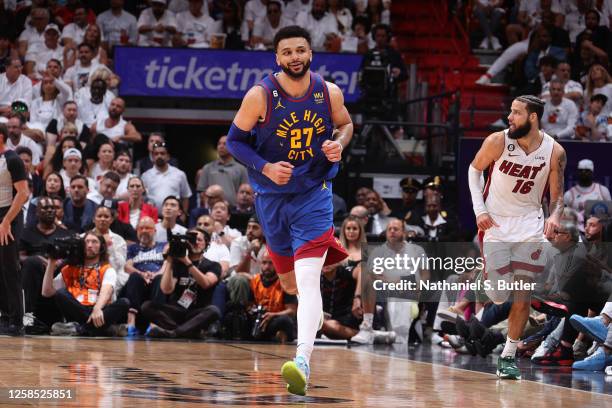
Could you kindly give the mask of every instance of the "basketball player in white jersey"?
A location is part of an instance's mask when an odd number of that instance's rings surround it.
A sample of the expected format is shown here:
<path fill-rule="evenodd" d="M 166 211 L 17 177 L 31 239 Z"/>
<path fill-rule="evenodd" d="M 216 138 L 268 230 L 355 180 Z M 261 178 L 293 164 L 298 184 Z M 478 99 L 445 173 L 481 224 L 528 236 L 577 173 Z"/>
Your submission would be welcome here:
<path fill-rule="evenodd" d="M 518 96 L 512 103 L 509 118 L 509 129 L 491 134 L 486 138 L 468 170 L 470 189 L 485 261 L 486 272 L 493 289 L 486 293 L 497 304 L 503 303 L 513 294 L 513 302 L 509 318 L 507 341 L 498 363 L 497 374 L 500 378 L 521 379 L 521 374 L 515 359 L 516 349 L 529 315 L 529 285 L 544 268 L 544 259 L 541 255 L 543 244 L 547 238 L 552 238 L 558 228 L 563 208 L 564 171 L 566 163 L 566 152 L 552 137 L 539 130 L 545 102 L 534 96 Z M 550 216 L 545 221 L 542 209 L 542 199 L 548 188 L 550 192 Z M 513 287 L 511 291 L 498 289 L 500 281 L 523 283 L 520 287 Z M 481 184 L 482 171 L 489 167 L 489 175 L 484 191 Z"/>

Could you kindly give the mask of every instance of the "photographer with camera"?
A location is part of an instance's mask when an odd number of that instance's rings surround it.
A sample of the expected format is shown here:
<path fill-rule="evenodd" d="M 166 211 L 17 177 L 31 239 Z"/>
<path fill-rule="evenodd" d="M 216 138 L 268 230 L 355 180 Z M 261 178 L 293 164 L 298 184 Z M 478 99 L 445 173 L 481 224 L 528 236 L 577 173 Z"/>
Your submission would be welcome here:
<path fill-rule="evenodd" d="M 385 24 L 377 24 L 372 30 L 371 34 L 376 44 L 374 48 L 365 54 L 360 71 L 360 84 L 364 97 L 364 107 L 371 109 L 379 106 L 379 110 L 370 112 L 384 116 L 390 119 L 397 119 L 397 109 L 398 87 L 399 83 L 407 79 L 407 69 L 400 53 L 390 46 L 391 34 L 389 26 Z M 371 104 L 374 100 L 375 104 Z"/>
<path fill-rule="evenodd" d="M 36 217 L 38 221 L 36 224 L 25 228 L 19 243 L 19 253 L 22 266 L 22 279 L 24 294 L 25 311 L 26 321 L 26 332 L 34 334 L 34 316 L 37 320 L 36 329 L 40 332 L 47 332 L 51 325 L 59 320 L 59 311 L 54 302 L 41 296 L 42 283 L 47 262 L 47 249 L 54 239 L 70 236 L 70 232 L 58 227 L 55 222 L 57 215 L 57 208 L 52 198 L 43 195 L 37 200 L 36 211 Z"/>
<path fill-rule="evenodd" d="M 126 336 L 127 329 L 125 325 L 116 325 L 121 321 L 125 321 L 129 307 L 129 300 L 121 298 L 113 302 L 112 298 L 117 279 L 117 273 L 109 263 L 106 240 L 100 234 L 90 231 L 85 233 L 83 238 L 73 237 L 66 239 L 56 239 L 50 249 L 42 287 L 42 296 L 54 299 L 67 323 L 58 322 L 52 326 L 51 335 L 93 335 Z M 60 259 L 65 259 L 59 274 L 53 279 L 54 272 Z"/>
<path fill-rule="evenodd" d="M 205 231 L 195 228 L 186 235 L 174 235 L 169 238 L 169 244 L 167 256 L 162 266 L 162 276 L 160 284 L 161 291 L 168 296 L 165 304 L 158 304 L 152 301 L 145 301 L 141 308 L 143 316 L 152 323 L 146 334 L 151 337 L 168 338 L 183 337 L 200 338 L 203 331 L 220 318 L 220 312 L 218 308 L 211 304 L 214 290 L 219 280 L 221 273 L 221 266 L 217 263 L 204 258 L 203 254 L 210 241 L 210 236 Z"/>
<path fill-rule="evenodd" d="M 251 279 L 251 296 L 253 315 L 253 326 L 251 334 L 255 340 L 269 340 L 274 339 L 282 343 L 294 340 L 296 327 L 295 318 L 297 311 L 297 297 L 284 292 L 268 251 L 264 245 L 259 252 L 258 261 L 261 272 Z"/>

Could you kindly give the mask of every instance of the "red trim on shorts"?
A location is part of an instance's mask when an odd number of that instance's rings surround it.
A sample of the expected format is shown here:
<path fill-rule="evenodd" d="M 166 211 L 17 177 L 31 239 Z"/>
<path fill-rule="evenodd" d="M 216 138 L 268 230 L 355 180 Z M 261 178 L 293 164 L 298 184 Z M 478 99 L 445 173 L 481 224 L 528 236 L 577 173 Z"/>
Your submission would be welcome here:
<path fill-rule="evenodd" d="M 271 250 L 270 246 L 266 245 L 269 254 L 275 268 L 277 274 L 285 274 L 293 270 L 294 270 L 294 264 L 293 257 L 289 256 L 285 256 L 278 254 Z"/>
<path fill-rule="evenodd" d="M 537 265 L 523 262 L 519 261 L 511 261 L 511 266 L 513 270 L 515 269 L 519 269 L 527 271 L 536 273 L 540 273 L 544 271 L 544 266 L 542 265 Z"/>
<path fill-rule="evenodd" d="M 504 275 L 513 271 L 511 264 L 509 264 L 505 266 L 497 269 L 496 272 L 501 275 Z"/>
<path fill-rule="evenodd" d="M 322 257 L 327 250 L 327 254 L 324 265 L 330 265 L 338 263 L 342 261 L 348 257 L 348 253 L 342 246 L 339 240 L 334 235 L 334 228 L 330 227 L 327 231 L 317 238 L 306 243 L 299 248 L 294 255 L 294 260 L 316 257 Z"/>

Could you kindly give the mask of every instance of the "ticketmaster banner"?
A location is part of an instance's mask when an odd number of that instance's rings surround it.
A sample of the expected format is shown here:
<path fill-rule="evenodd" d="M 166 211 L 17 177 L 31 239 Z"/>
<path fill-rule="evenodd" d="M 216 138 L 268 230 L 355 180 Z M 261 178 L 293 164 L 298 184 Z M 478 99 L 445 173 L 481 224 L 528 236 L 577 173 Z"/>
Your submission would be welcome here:
<path fill-rule="evenodd" d="M 208 49 L 188 49 L 133 47 L 117 47 L 115 51 L 115 72 L 121 77 L 120 96 L 141 96 L 240 99 L 248 89 L 258 82 L 266 75 L 278 69 L 273 52 L 212 50 Z M 314 55 L 311 69 L 326 78 L 330 78 L 343 90 L 346 103 L 356 102 L 359 97 L 358 74 L 362 56 L 355 54 L 342 54 L 318 53 Z"/>

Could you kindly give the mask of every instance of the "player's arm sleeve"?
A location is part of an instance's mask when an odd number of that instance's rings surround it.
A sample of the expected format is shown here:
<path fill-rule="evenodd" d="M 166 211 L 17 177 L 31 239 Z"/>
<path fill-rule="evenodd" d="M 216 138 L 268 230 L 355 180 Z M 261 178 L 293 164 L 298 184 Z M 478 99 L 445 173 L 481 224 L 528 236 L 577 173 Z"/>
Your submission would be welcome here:
<path fill-rule="evenodd" d="M 253 148 L 250 143 L 250 131 L 246 131 L 239 128 L 232 122 L 227 138 L 227 149 L 234 158 L 241 162 L 246 166 L 261 172 L 263 168 L 268 162 L 259 155 Z"/>
<path fill-rule="evenodd" d="M 477 217 L 482 214 L 487 212 L 482 192 L 483 190 L 483 183 L 482 172 L 471 165 L 470 164 L 468 171 L 468 177 L 469 187 L 472 199 L 473 207 L 476 218 Z"/>

